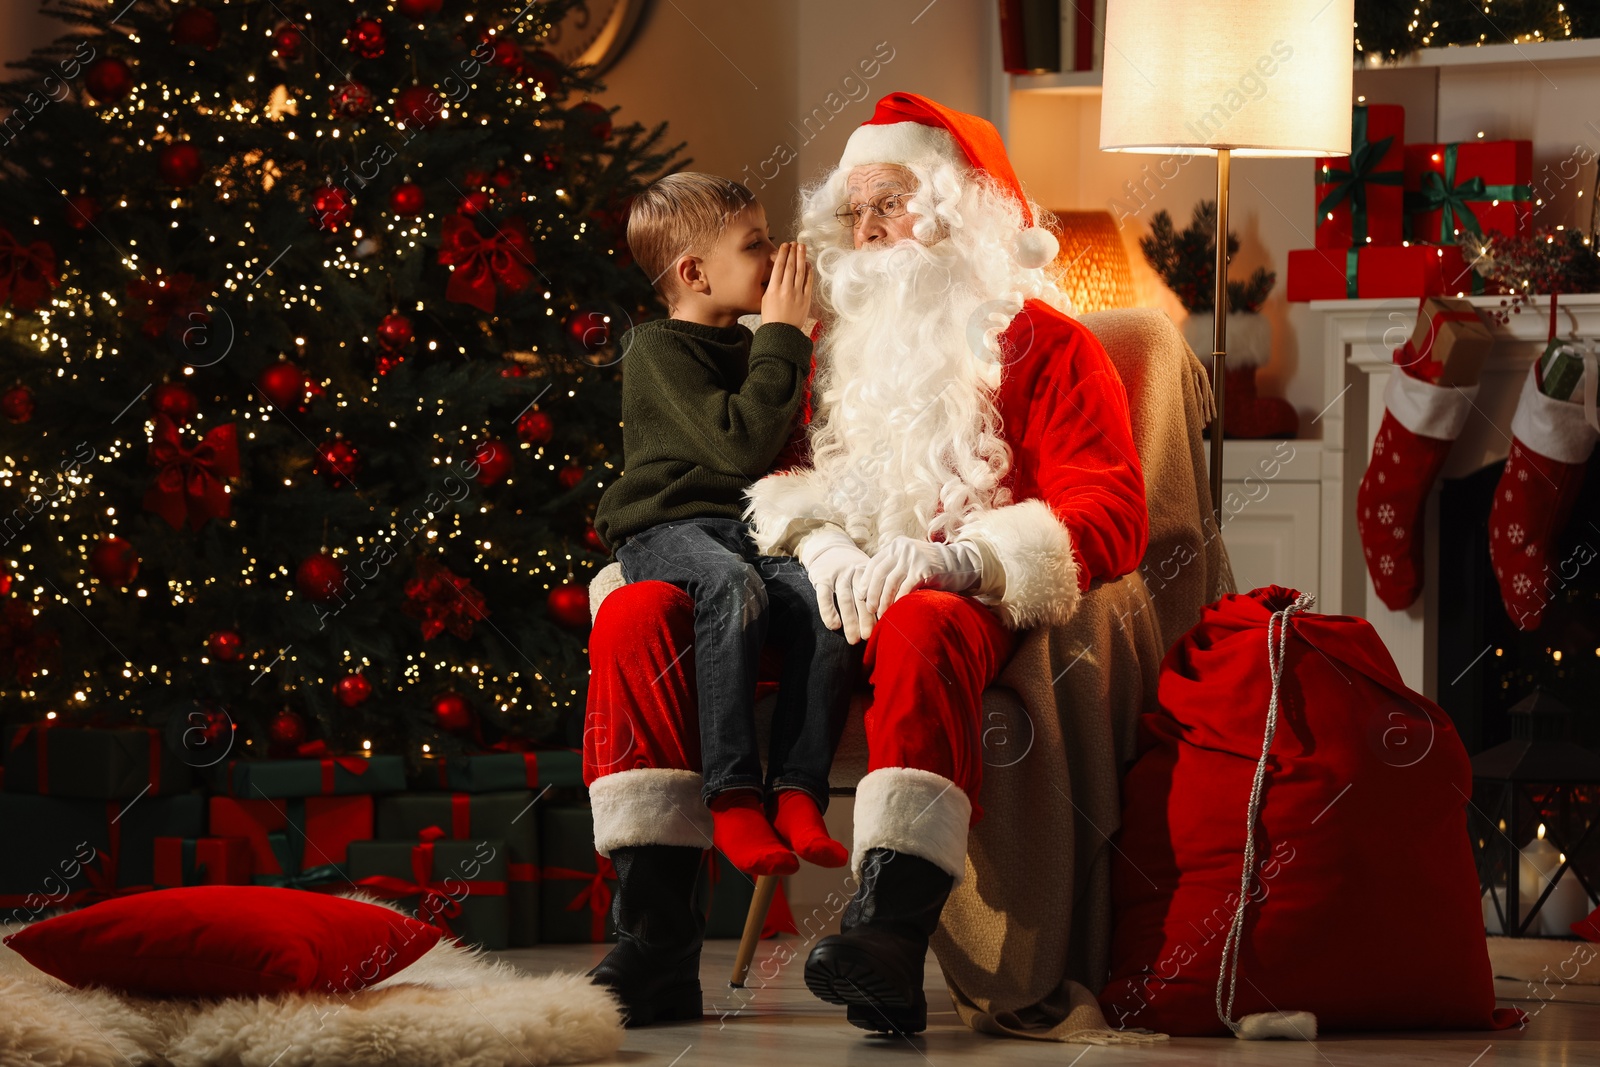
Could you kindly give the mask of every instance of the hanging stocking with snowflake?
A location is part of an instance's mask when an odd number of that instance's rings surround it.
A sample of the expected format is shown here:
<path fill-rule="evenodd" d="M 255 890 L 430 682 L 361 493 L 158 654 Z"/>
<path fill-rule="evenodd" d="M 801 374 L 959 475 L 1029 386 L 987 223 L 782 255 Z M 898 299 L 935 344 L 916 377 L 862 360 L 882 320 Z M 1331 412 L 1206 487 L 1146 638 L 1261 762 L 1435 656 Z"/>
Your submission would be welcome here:
<path fill-rule="evenodd" d="M 1552 558 L 1582 485 L 1586 463 L 1600 438 L 1600 416 L 1596 415 L 1597 359 L 1594 352 L 1554 343 L 1529 371 L 1512 422 L 1512 440 L 1506 465 L 1495 491 L 1490 514 L 1490 550 L 1494 571 L 1508 615 L 1520 631 L 1537 630 L 1553 590 L 1564 584 L 1552 574 Z"/>
<path fill-rule="evenodd" d="M 1443 298 L 1424 299 L 1413 336 L 1394 354 L 1395 370 L 1390 374 L 1385 393 L 1385 413 L 1373 443 L 1373 453 L 1357 494 L 1357 522 L 1366 564 L 1379 597 L 1390 610 L 1404 610 L 1416 600 L 1423 586 L 1425 505 L 1430 491 L 1471 410 L 1483 359 L 1492 343 L 1492 337 L 1468 301 Z"/>

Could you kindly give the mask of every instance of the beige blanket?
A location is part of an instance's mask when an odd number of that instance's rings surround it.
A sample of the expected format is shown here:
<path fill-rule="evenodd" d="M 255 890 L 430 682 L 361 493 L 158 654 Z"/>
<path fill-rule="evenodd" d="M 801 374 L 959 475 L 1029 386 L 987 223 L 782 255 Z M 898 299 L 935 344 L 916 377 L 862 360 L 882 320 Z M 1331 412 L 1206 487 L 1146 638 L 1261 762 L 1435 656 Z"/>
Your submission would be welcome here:
<path fill-rule="evenodd" d="M 979 798 L 985 813 L 970 839 L 967 877 L 948 902 L 933 944 L 959 1014 L 975 1030 L 1021 1037 L 1099 1043 L 1151 1040 L 1151 1036 L 1110 1030 L 1094 998 L 1109 973 L 1111 840 L 1120 826 L 1119 777 L 1133 754 L 1139 714 L 1154 708 L 1160 661 L 1166 649 L 1198 620 L 1200 608 L 1235 588 L 1226 552 L 1213 529 L 1202 429 L 1215 409 L 1205 371 L 1170 321 L 1158 311 L 1142 309 L 1091 313 L 1082 320 L 1103 343 L 1127 387 L 1136 444 L 1146 479 L 1152 534 L 1141 571 L 1091 587 L 1070 624 L 1028 632 L 996 684 L 1016 691 L 1030 721 L 1005 724 L 1004 744 L 985 743 L 985 777 Z"/>

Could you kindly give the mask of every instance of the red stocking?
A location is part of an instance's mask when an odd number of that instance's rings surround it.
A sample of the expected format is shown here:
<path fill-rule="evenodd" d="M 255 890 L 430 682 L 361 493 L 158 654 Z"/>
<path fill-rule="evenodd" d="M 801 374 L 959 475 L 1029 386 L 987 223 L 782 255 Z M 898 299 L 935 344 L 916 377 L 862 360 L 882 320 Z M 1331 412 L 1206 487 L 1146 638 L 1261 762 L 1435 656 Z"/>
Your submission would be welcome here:
<path fill-rule="evenodd" d="M 1513 439 L 1504 471 L 1497 485 L 1490 514 L 1491 559 L 1507 613 L 1519 630 L 1537 630 L 1551 593 L 1564 583 L 1555 575 L 1551 560 L 1582 484 L 1586 464 L 1600 434 L 1592 422 L 1595 362 L 1587 361 L 1584 383 L 1591 409 L 1586 419 L 1585 404 L 1546 396 L 1536 385 L 1535 368 L 1530 369 L 1512 423 Z"/>
<path fill-rule="evenodd" d="M 1424 514 L 1428 494 L 1470 411 L 1479 386 L 1438 386 L 1414 377 L 1398 366 L 1391 372 L 1385 394 L 1385 414 L 1376 436 L 1369 465 L 1357 493 L 1357 521 L 1367 566 L 1379 597 L 1390 610 L 1404 610 L 1415 601 L 1423 585 Z"/>

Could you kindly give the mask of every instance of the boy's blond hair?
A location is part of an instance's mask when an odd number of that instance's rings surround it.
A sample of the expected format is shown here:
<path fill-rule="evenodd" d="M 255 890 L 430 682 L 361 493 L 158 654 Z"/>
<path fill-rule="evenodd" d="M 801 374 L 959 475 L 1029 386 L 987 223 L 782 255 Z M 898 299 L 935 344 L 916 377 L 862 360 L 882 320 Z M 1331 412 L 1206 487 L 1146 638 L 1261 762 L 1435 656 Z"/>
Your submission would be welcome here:
<path fill-rule="evenodd" d="M 673 265 L 682 254 L 705 255 L 731 222 L 758 202 L 745 185 L 725 178 L 697 172 L 678 172 L 659 179 L 634 198 L 627 226 L 627 242 L 634 259 L 651 279 L 655 290 L 669 306 L 674 305 L 677 287 Z"/>

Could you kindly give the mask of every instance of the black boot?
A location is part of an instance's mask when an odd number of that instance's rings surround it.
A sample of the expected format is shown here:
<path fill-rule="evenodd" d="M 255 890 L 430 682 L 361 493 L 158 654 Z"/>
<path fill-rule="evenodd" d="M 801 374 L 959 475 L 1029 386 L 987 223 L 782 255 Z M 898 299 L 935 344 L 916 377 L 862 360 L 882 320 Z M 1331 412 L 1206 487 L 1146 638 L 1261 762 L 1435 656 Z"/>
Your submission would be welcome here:
<path fill-rule="evenodd" d="M 860 886 L 841 918 L 841 933 L 821 939 L 804 966 L 806 985 L 816 996 L 831 1003 L 847 1005 L 847 1021 L 866 1030 L 907 1034 L 925 1030 L 927 1009 L 923 985 L 924 964 L 931 936 L 955 880 L 931 861 L 903 852 L 879 848 L 869 850 L 863 859 Z"/>
<path fill-rule="evenodd" d="M 612 911 L 618 938 L 616 945 L 588 975 L 598 984 L 611 988 L 622 1002 L 627 1027 L 637 1027 L 659 1022 L 700 1018 L 703 1012 L 699 968 L 705 921 L 694 900 L 697 877 L 704 853 L 700 848 L 668 845 L 644 845 L 612 849 L 610 857 L 619 880 Z"/>

